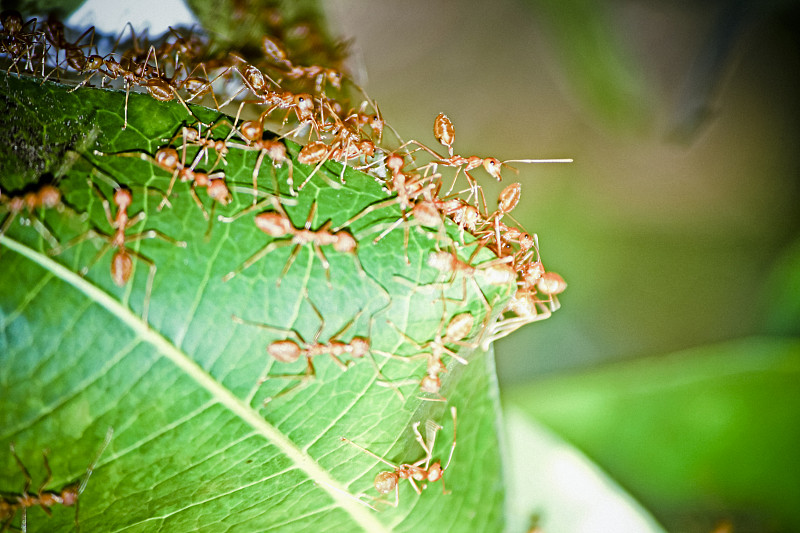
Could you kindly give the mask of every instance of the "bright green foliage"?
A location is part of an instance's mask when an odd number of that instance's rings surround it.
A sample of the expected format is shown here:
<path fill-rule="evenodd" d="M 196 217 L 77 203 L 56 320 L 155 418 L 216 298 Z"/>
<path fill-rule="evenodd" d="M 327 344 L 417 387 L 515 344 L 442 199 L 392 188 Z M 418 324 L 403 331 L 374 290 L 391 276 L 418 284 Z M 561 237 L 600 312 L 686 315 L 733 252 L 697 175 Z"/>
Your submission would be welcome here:
<path fill-rule="evenodd" d="M 800 431 L 796 407 L 800 398 L 797 385 L 800 374 L 800 343 L 795 339 L 749 338 L 690 350 L 655 359 L 636 361 L 578 375 L 558 377 L 508 391 L 503 399 L 521 408 L 586 452 L 650 509 L 658 510 L 655 516 L 671 531 L 710 530 L 722 519 L 752 522 L 754 531 L 796 531 L 800 525 L 798 507 L 800 470 L 793 458 L 800 444 Z"/>
<path fill-rule="evenodd" d="M 72 92 L 60 85 L 4 76 L 0 80 L 0 112 L 4 117 L 0 147 L 0 187 L 5 197 L 32 190 L 44 181 L 55 182 L 64 195 L 64 209 L 18 215 L 0 242 L 0 450 L 12 442 L 33 476 L 33 491 L 45 476 L 40 451 L 47 447 L 54 478 L 46 488 L 57 489 L 82 476 L 110 425 L 116 431 L 80 499 L 80 526 L 85 531 L 111 530 L 142 531 L 303 531 L 404 530 L 461 531 L 468 521 L 472 531 L 499 531 L 503 522 L 496 386 L 492 355 L 464 348 L 465 367 L 445 356 L 449 369 L 441 391 L 448 403 L 420 400 L 418 384 L 425 370 L 425 360 L 400 361 L 372 354 L 343 371 L 325 354 L 314 359 L 318 379 L 282 395 L 298 382 L 279 376 L 303 374 L 307 362 L 277 363 L 264 350 L 269 343 L 299 335 L 311 343 L 321 323 L 309 299 L 325 320 L 318 341 L 325 342 L 349 324 L 340 341 L 368 336 L 374 349 L 405 356 L 420 352 L 397 329 L 424 345 L 455 315 L 469 310 L 475 317 L 471 343 L 490 319 L 476 284 L 457 275 L 452 281 L 427 265 L 427 256 L 440 244 L 434 232 L 411 227 L 406 266 L 402 226 L 374 245 L 375 228 L 399 218 L 399 207 L 379 209 L 355 224 L 362 275 L 353 255 L 322 247 L 330 263 L 330 282 L 311 246 L 301 246 L 291 269 L 280 277 L 293 246 L 279 247 L 226 283 L 221 279 L 271 240 L 253 225 L 254 212 L 275 210 L 271 203 L 228 224 L 217 220 L 217 214 L 232 216 L 252 203 L 252 172 L 258 152 L 231 149 L 222 168 L 235 199 L 229 206 L 214 206 L 203 188 L 196 191 L 210 217 L 208 222 L 190 194 L 190 183 L 177 182 L 168 207 L 158 210 L 171 175 L 135 154 L 153 154 L 164 145 L 181 146 L 180 127 L 197 121 L 178 103 L 160 103 L 145 95 L 130 94 L 127 129 L 122 130 L 125 93 L 86 88 Z M 403 481 L 399 508 L 374 512 L 344 492 L 376 494 L 371 481 L 385 465 L 339 440 L 344 435 L 396 464 L 425 457 L 411 430 L 411 423 L 432 419 L 443 425 L 433 455 L 445 461 L 454 435 L 448 406 L 458 408 L 458 445 L 445 478 L 450 494 L 444 495 L 437 482 L 419 496 Z M 314 201 L 319 206 L 310 228 L 341 224 L 368 205 L 388 196 L 374 178 L 347 168 L 344 187 L 332 189 L 321 177 L 338 183 L 341 165 L 327 162 L 294 202 L 287 193 L 288 163 L 276 169 L 266 157 L 260 171 L 259 190 L 273 192 L 273 177 L 280 184 L 284 207 L 296 228 L 302 227 Z M 129 236 L 151 228 L 188 245 L 182 248 L 158 238 L 130 242 L 130 247 L 157 265 L 146 323 L 142 320 L 148 266 L 134 258 L 134 276 L 124 288 L 115 286 L 109 273 L 113 249 L 94 261 L 105 240 L 91 237 L 53 256 L 42 226 L 63 245 L 90 229 L 111 234 L 100 198 L 88 180 L 110 201 L 115 183 L 130 189 L 134 200 L 128 214 L 146 213 L 146 219 L 128 231 Z M 74 526 L 73 510 L 56 507 L 50 519 L 39 508 L 28 511 L 28 531 L 67 531 Z M 0 452 L 0 490 L 21 493 L 25 479 L 9 453 Z M 515 287 L 480 285 L 494 310 L 502 309 Z M 293 163 L 294 183 L 301 183 L 313 168 Z M 192 111 L 205 122 L 227 120 L 197 107 Z M 232 321 L 232 316 L 281 328 L 283 332 Z M 405 401 L 380 381 L 400 382 Z M 484 249 L 473 261 L 474 265 L 492 259 Z M 211 171 L 216 154 L 196 167 Z M 222 138 L 228 130 L 221 125 L 213 137 Z M 460 256 L 466 260 L 474 247 L 465 247 Z M 461 239 L 457 228 L 449 228 L 451 238 Z"/>

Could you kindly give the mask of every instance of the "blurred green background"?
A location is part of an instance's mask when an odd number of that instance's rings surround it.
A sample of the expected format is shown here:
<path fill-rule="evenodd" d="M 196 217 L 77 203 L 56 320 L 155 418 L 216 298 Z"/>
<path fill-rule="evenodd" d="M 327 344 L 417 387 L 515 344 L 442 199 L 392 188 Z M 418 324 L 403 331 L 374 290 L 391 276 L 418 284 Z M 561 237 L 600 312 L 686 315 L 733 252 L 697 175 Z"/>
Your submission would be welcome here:
<path fill-rule="evenodd" d="M 798 149 L 800 118 L 800 6 L 794 2 L 733 2 L 540 0 L 479 2 L 338 1 L 329 5 L 332 29 L 351 40 L 352 69 L 401 135 L 435 146 L 431 125 L 437 113 L 446 112 L 456 126 L 456 153 L 511 158 L 573 157 L 572 165 L 519 165 L 519 178 L 506 170 L 504 182 L 521 181 L 524 197 L 513 215 L 538 236 L 545 266 L 562 274 L 569 284 L 560 312 L 497 343 L 497 365 L 506 404 L 518 406 L 584 451 L 643 504 L 670 531 L 707 532 L 730 523 L 733 531 L 800 531 L 800 180 Z M 495 198 L 501 188 L 481 173 L 488 198 Z"/>

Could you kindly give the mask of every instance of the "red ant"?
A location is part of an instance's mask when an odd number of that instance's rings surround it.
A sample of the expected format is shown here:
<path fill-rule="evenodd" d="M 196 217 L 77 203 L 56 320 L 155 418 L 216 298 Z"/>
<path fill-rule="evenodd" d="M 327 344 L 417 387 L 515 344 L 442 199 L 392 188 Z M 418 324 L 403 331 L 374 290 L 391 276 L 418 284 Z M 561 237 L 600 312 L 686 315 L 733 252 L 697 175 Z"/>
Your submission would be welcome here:
<path fill-rule="evenodd" d="M 267 212 L 259 214 L 255 218 L 256 226 L 273 238 L 282 240 L 271 242 L 254 254 L 235 270 L 230 272 L 223 277 L 223 281 L 228 281 L 241 272 L 246 269 L 277 248 L 284 246 L 294 246 L 277 282 L 278 287 L 294 261 L 301 247 L 310 244 L 326 271 L 326 277 L 330 286 L 330 265 L 320 246 L 332 245 L 336 252 L 353 254 L 355 264 L 363 276 L 363 271 L 357 253 L 357 243 L 351 234 L 346 231 L 331 232 L 328 228 L 332 222 L 327 222 L 317 230 L 311 230 L 311 226 L 317 207 L 317 202 L 313 203 L 303 229 L 298 229 L 293 226 L 288 216 L 278 202 L 273 199 L 274 208 L 279 212 Z"/>
<path fill-rule="evenodd" d="M 298 196 L 293 187 L 293 166 L 290 158 L 288 158 L 285 144 L 279 139 L 263 139 L 263 126 L 260 121 L 244 121 L 238 131 L 247 144 L 229 143 L 228 146 L 248 150 L 258 150 L 259 152 L 252 174 L 254 199 L 253 204 L 257 204 L 257 185 L 258 175 L 265 156 L 269 156 L 272 163 L 273 168 L 281 167 L 284 163 L 288 163 L 288 172 L 287 181 L 291 196 Z M 275 193 L 279 192 L 279 186 L 275 183 Z M 232 129 L 231 134 L 238 130 Z"/>
<path fill-rule="evenodd" d="M 469 363 L 455 351 L 449 349 L 446 345 L 451 344 L 471 348 L 477 347 L 477 345 L 463 340 L 469 336 L 474 324 L 474 316 L 468 312 L 463 312 L 453 316 L 448 323 L 443 337 L 441 331 L 444 326 L 444 313 L 438 330 L 433 339 L 421 345 L 398 328 L 391 321 L 387 321 L 399 334 L 414 345 L 418 353 L 411 356 L 400 356 L 376 350 L 375 352 L 386 357 L 407 362 L 419 359 L 427 359 L 426 374 L 419 383 L 420 392 L 437 395 L 437 398 L 423 398 L 434 401 L 447 401 L 440 395 L 441 383 L 440 375 L 448 370 L 442 359 L 445 353 L 463 365 Z M 416 382 L 413 380 L 393 384 L 399 386 Z M 388 382 L 378 382 L 382 385 L 389 385 Z M 426 353 L 422 350 L 431 350 Z"/>
<path fill-rule="evenodd" d="M 440 113 L 434 121 L 434 136 L 448 149 L 449 157 L 445 158 L 425 145 L 415 140 L 410 140 L 400 147 L 401 149 L 410 144 L 414 144 L 434 157 L 434 161 L 421 168 L 426 169 L 435 168 L 439 165 L 457 168 L 456 174 L 448 193 L 452 192 L 459 173 L 463 171 L 470 183 L 471 192 L 470 199 L 474 194 L 477 202 L 479 194 L 485 211 L 486 205 L 482 192 L 476 180 L 468 173 L 481 166 L 493 177 L 499 181 L 501 180 L 500 169 L 510 162 L 537 163 L 551 163 L 572 162 L 572 159 L 527 159 L 500 161 L 494 157 L 481 158 L 477 156 L 466 157 L 454 154 L 452 146 L 454 139 L 454 126 L 447 116 Z"/>
<path fill-rule="evenodd" d="M 59 21 L 52 18 L 46 22 L 45 36 L 47 40 L 56 50 L 56 64 L 58 67 L 58 50 L 62 49 L 65 51 L 66 61 L 69 66 L 75 70 L 80 72 L 84 69 L 86 61 L 84 53 L 81 49 L 87 47 L 91 49 L 95 31 L 94 25 L 89 28 L 72 43 L 66 40 L 64 24 Z M 81 45 L 77 44 L 87 35 L 91 35 L 89 43 Z"/>
<path fill-rule="evenodd" d="M 12 64 L 7 68 L 8 73 L 13 66 L 19 75 L 16 65 L 23 56 L 27 56 L 27 69 L 32 70 L 32 62 L 37 44 L 42 44 L 43 38 L 43 33 L 35 30 L 37 19 L 33 18 L 23 23 L 22 16 L 18 11 L 3 11 L 0 21 L 2 28 L 0 32 L 0 53 L 7 54 L 13 58 Z M 26 31 L 27 27 L 32 25 L 31 31 Z M 41 67 L 44 69 L 44 53 Z"/>
<path fill-rule="evenodd" d="M 206 164 L 208 160 L 208 152 L 213 149 L 217 154 L 217 158 L 212 166 L 213 169 L 218 165 L 221 160 L 227 166 L 225 158 L 229 150 L 226 140 L 214 139 L 210 137 L 211 133 L 215 127 L 223 125 L 223 123 L 218 123 L 208 128 L 204 137 L 202 131 L 203 123 L 199 122 L 197 127 L 182 126 L 179 134 L 183 137 L 182 152 L 184 162 L 186 149 L 188 145 L 197 146 L 199 150 L 194 159 L 198 159 L 202 156 Z M 169 142 L 172 145 L 178 134 Z"/>
<path fill-rule="evenodd" d="M 342 371 L 346 371 L 357 360 L 361 359 L 370 353 L 371 348 L 369 338 L 356 336 L 346 343 L 338 340 L 356 322 L 361 311 L 341 329 L 332 335 L 327 343 L 320 343 L 319 338 L 324 328 L 325 323 L 321 314 L 306 293 L 305 297 L 320 320 L 320 325 L 314 335 L 312 342 L 307 342 L 300 333 L 294 330 L 275 327 L 269 325 L 245 320 L 235 315 L 231 316 L 235 322 L 258 327 L 283 334 L 293 335 L 297 340 L 287 339 L 274 341 L 267 346 L 267 352 L 275 360 L 284 363 L 292 363 L 303 357 L 307 360 L 306 371 L 300 375 L 292 375 L 270 376 L 262 379 L 259 383 L 277 377 L 300 380 L 297 384 L 289 389 L 282 392 L 280 397 L 300 387 L 306 386 L 317 375 L 312 359 L 318 356 L 327 354 Z M 346 362 L 342 361 L 342 356 L 348 356 L 353 359 Z M 274 399 L 273 397 L 265 400 L 264 404 Z"/>
<path fill-rule="evenodd" d="M 112 248 L 116 249 L 111 261 L 110 270 L 112 279 L 117 286 L 121 287 L 127 284 L 133 274 L 133 258 L 146 263 L 149 267 L 142 317 L 146 323 L 150 299 L 156 268 L 155 263 L 138 252 L 127 247 L 128 243 L 139 240 L 157 238 L 181 248 L 186 248 L 186 242 L 173 239 L 156 230 L 148 230 L 130 235 L 126 235 L 127 230 L 144 220 L 146 215 L 143 210 L 133 217 L 129 217 L 128 210 L 132 202 L 132 195 L 130 190 L 119 187 L 115 189 L 113 201 L 118 210 L 113 217 L 108 201 L 92 180 L 88 180 L 89 185 L 97 194 L 101 200 L 108 223 L 113 231 L 112 235 L 103 233 L 93 228 L 64 245 L 49 251 L 53 255 L 58 255 L 68 248 L 88 239 L 99 237 L 107 241 L 89 264 L 81 270 L 81 275 L 86 275 L 90 267 L 98 261 Z"/>
<path fill-rule="evenodd" d="M 395 228 L 407 220 L 407 216 L 409 212 L 413 215 L 416 225 L 438 228 L 440 232 L 440 240 L 444 240 L 443 230 L 442 215 L 438 208 L 442 205 L 436 195 L 432 184 L 425 185 L 426 178 L 422 178 L 418 175 L 408 175 L 402 172 L 404 161 L 402 157 L 396 154 L 390 154 L 385 159 L 386 166 L 393 174 L 387 190 L 396 193 L 395 197 L 370 205 L 342 224 L 337 229 L 348 226 L 354 222 L 374 211 L 396 204 L 402 209 L 402 218 L 388 225 L 372 242 L 377 243 Z M 405 225 L 404 244 L 406 264 L 410 263 L 407 254 L 409 235 L 408 224 Z M 371 231 L 381 231 L 382 228 L 375 228 Z"/>
<path fill-rule="evenodd" d="M 274 39 L 266 35 L 262 39 L 262 47 L 267 58 L 275 64 L 287 70 L 283 73 L 287 78 L 292 79 L 308 78 L 315 80 L 315 90 L 318 94 L 322 92 L 324 82 L 328 82 L 337 89 L 341 89 L 341 86 L 343 77 L 342 73 L 334 69 L 317 66 L 302 67 L 293 65 L 283 47 Z"/>
<path fill-rule="evenodd" d="M 344 437 L 340 437 L 341 441 L 349 444 L 392 468 L 392 471 L 383 471 L 377 474 L 374 481 L 374 486 L 377 492 L 383 495 L 395 491 L 395 503 L 388 502 L 394 507 L 399 507 L 399 481 L 404 479 L 408 480 L 417 494 L 421 495 L 423 490 L 427 488 L 427 484 L 442 480 L 443 495 L 448 493 L 445 488 L 443 476 L 450 464 L 456 445 L 456 408 L 452 406 L 450 410 L 453 421 L 453 440 L 447 462 L 443 467 L 440 461 L 433 461 L 433 452 L 437 432 L 444 428 L 429 419 L 426 423 L 426 432 L 427 440 L 423 438 L 419 430 L 420 422 L 416 422 L 411 426 L 416 439 L 425 453 L 425 457 L 413 463 L 402 463 L 398 465 L 392 463 L 363 447 Z"/>
<path fill-rule="evenodd" d="M 513 297 L 507 308 L 515 316 L 498 321 L 487 330 L 487 334 L 481 342 L 482 349 L 486 350 L 491 343 L 512 333 L 524 325 L 549 318 L 551 314 L 561 307 L 556 296 L 566 289 L 566 283 L 562 277 L 554 272 L 545 272 L 540 262 L 537 261 L 528 265 L 524 270 L 524 281 Z M 539 298 L 539 292 L 547 298 Z"/>
<path fill-rule="evenodd" d="M 443 251 L 431 252 L 428 258 L 428 265 L 443 273 L 449 273 L 453 277 L 460 272 L 466 278 L 474 280 L 479 274 L 488 283 L 492 285 L 502 285 L 513 282 L 516 278 L 516 273 L 512 267 L 508 264 L 511 257 L 504 258 L 500 258 L 483 263 L 477 266 L 472 266 L 470 263 L 462 261 L 452 252 Z M 478 249 L 475 250 L 474 256 Z"/>
<path fill-rule="evenodd" d="M 52 478 L 52 474 L 47 457 L 47 452 L 42 453 L 46 476 L 35 494 L 28 492 L 32 482 L 30 474 L 17 454 L 13 443 L 10 444 L 10 450 L 25 479 L 25 484 L 22 492 L 18 494 L 3 493 L 0 499 L 0 520 L 2 520 L 2 532 L 8 528 L 18 511 L 22 513 L 21 529 L 24 533 L 27 529 L 27 509 L 39 505 L 48 516 L 52 515 L 50 508 L 56 505 L 75 506 L 75 530 L 79 530 L 78 514 L 79 510 L 79 497 L 84 491 L 96 465 L 109 443 L 113 435 L 113 428 L 109 428 L 104 441 L 97 454 L 87 468 L 83 478 L 64 486 L 61 490 L 56 491 L 44 490 Z"/>
<path fill-rule="evenodd" d="M 8 214 L 0 229 L 0 237 L 2 237 L 11 225 L 18 214 L 25 211 L 32 215 L 39 209 L 48 209 L 59 208 L 63 206 L 61 193 L 59 189 L 53 185 L 45 184 L 35 190 L 22 194 L 14 196 L 5 196 L 0 192 L 0 205 L 5 206 Z M 57 247 L 58 243 L 46 227 L 36 219 L 34 219 L 36 228 L 43 237 L 47 240 L 51 247 Z"/>
<path fill-rule="evenodd" d="M 187 167 L 185 163 L 186 153 L 186 142 L 180 158 L 176 149 L 168 146 L 158 149 L 154 156 L 140 152 L 125 152 L 112 154 L 125 157 L 136 157 L 149 162 L 168 172 L 173 173 L 164 198 L 158 208 L 159 210 L 169 203 L 169 198 L 175 183 L 179 177 L 181 182 L 192 181 L 190 192 L 193 199 L 202 212 L 206 220 L 211 220 L 196 192 L 196 188 L 205 188 L 209 197 L 223 205 L 227 205 L 233 200 L 225 181 L 225 175 L 223 171 L 218 171 L 210 174 L 205 172 L 194 170 L 204 151 L 200 150 L 195 157 L 192 163 Z M 98 156 L 112 155 L 95 150 L 94 154 Z"/>

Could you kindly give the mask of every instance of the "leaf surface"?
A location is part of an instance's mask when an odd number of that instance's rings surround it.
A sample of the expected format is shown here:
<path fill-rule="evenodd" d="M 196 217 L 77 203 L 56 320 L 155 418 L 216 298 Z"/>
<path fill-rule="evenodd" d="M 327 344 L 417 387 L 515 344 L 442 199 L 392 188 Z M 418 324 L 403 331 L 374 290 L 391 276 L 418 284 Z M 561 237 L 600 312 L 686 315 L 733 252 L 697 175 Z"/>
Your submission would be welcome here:
<path fill-rule="evenodd" d="M 330 283 L 320 258 L 309 245 L 299 246 L 292 266 L 281 275 L 293 248 L 284 238 L 270 239 L 252 224 L 255 212 L 277 210 L 270 202 L 228 224 L 217 220 L 217 215 L 233 216 L 252 203 L 252 173 L 259 152 L 232 148 L 221 167 L 235 200 L 228 206 L 215 206 L 202 187 L 195 188 L 203 209 L 196 205 L 189 183 L 177 182 L 168 208 L 158 210 L 171 175 L 141 156 L 166 145 L 181 147 L 181 127 L 198 121 L 224 124 L 213 131 L 214 139 L 226 136 L 225 118 L 209 110 L 159 102 L 145 95 L 130 94 L 127 129 L 122 130 L 125 93 L 86 88 L 70 92 L 64 86 L 3 76 L 0 110 L 13 126 L 3 129 L 1 188 L 6 197 L 32 191 L 46 181 L 56 184 L 64 196 L 65 208 L 9 216 L 7 205 L 0 209 L 8 228 L 0 243 L 0 429 L 0 443 L 14 442 L 37 487 L 45 475 L 40 450 L 48 448 L 53 478 L 46 488 L 56 490 L 81 477 L 99 448 L 108 427 L 114 427 L 114 438 L 99 460 L 80 500 L 80 526 L 88 531 L 418 530 L 457 531 L 468 520 L 477 532 L 502 529 L 503 490 L 497 430 L 497 394 L 492 355 L 465 347 L 466 367 L 450 359 L 442 390 L 449 403 L 420 400 L 418 387 L 426 361 L 388 359 L 375 350 L 406 357 L 424 350 L 452 315 L 468 311 L 476 318 L 472 336 L 491 319 L 481 295 L 501 309 L 515 287 L 479 285 L 459 275 L 450 280 L 426 264 L 438 241 L 434 232 L 410 227 L 407 266 L 402 225 L 375 244 L 376 230 L 400 216 L 396 206 L 376 210 L 350 227 L 359 241 L 358 256 L 321 247 L 330 264 Z M 288 163 L 276 169 L 266 157 L 257 178 L 263 196 L 275 192 L 275 182 L 293 227 L 302 228 L 314 203 L 318 207 L 309 228 L 341 225 L 364 207 L 388 197 L 374 178 L 347 168 L 340 187 L 340 164 L 324 163 L 296 200 L 288 195 Z M 445 478 L 449 495 L 433 484 L 419 496 L 403 481 L 397 510 L 378 503 L 377 513 L 350 495 L 362 492 L 377 496 L 371 480 L 386 465 L 339 440 L 344 436 L 394 463 L 412 463 L 426 456 L 412 433 L 412 423 L 431 419 L 443 426 L 432 456 L 445 460 L 454 436 L 448 405 L 458 408 L 458 444 Z M 146 213 L 128 236 L 150 229 L 187 243 L 186 249 L 160 238 L 133 240 L 127 245 L 139 254 L 130 283 L 118 288 L 109 276 L 113 249 L 100 254 L 106 241 L 96 236 L 79 241 L 88 229 L 111 234 L 101 197 L 110 200 L 118 183 L 132 191 L 131 216 Z M 292 390 L 307 367 L 304 359 L 285 364 L 268 357 L 264 347 L 277 340 L 347 342 L 355 336 L 369 338 L 374 352 L 344 371 L 326 354 L 313 358 L 317 378 Z M 73 510 L 60 507 L 49 519 L 39 508 L 28 510 L 28 531 L 70 530 L 75 524 Z M 25 478 L 9 453 L 0 454 L 0 489 L 12 493 L 22 492 Z M 226 283 L 221 279 L 270 242 L 284 242 Z M 291 164 L 295 184 L 302 182 L 314 167 Z M 157 266 L 148 298 L 148 260 Z M 212 172 L 216 153 L 195 168 Z M 46 234 L 65 247 L 54 255 Z M 382 383 L 389 381 L 399 388 L 404 399 Z M 474 263 L 492 259 L 483 249 Z M 142 317 L 146 300 L 150 303 L 147 322 Z M 287 141 L 290 155 L 300 148 Z"/>

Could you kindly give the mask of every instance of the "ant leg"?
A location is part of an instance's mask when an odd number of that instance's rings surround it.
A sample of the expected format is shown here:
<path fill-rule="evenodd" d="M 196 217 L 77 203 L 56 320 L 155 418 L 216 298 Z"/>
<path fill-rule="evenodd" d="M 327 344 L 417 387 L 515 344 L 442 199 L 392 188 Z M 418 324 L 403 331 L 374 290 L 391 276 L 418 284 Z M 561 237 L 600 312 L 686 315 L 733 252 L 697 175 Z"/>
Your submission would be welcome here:
<path fill-rule="evenodd" d="M 250 213 L 256 210 L 260 209 L 269 203 L 274 203 L 275 196 L 269 195 L 266 199 L 261 201 L 246 208 L 229 217 L 222 215 L 218 215 L 217 219 L 221 222 L 230 223 L 240 218 L 245 215 Z M 233 189 L 241 192 L 241 190 L 235 188 Z"/>
<path fill-rule="evenodd" d="M 23 490 L 23 494 L 27 494 L 30 487 L 32 483 L 32 480 L 28 470 L 24 465 L 19 457 L 16 453 L 14 443 L 10 443 L 10 449 L 13 456 L 18 466 L 22 472 L 25 479 L 25 484 Z"/>
<path fill-rule="evenodd" d="M 340 440 L 349 444 L 355 447 L 365 453 L 371 456 L 379 461 L 396 470 L 400 468 L 396 465 L 395 465 L 383 458 L 363 447 L 357 444 L 349 439 L 344 437 L 340 437 Z"/>
<path fill-rule="evenodd" d="M 51 514 L 49 509 L 45 507 L 42 501 L 42 494 L 52 478 L 52 473 L 47 456 L 47 452 L 43 449 L 42 455 L 43 459 L 43 463 L 46 473 L 45 477 L 43 481 L 40 485 L 37 490 L 37 494 L 39 497 L 39 502 L 45 512 L 49 515 Z"/>
<path fill-rule="evenodd" d="M 443 469 L 444 471 L 448 468 L 453 456 L 454 451 L 456 446 L 457 428 L 457 412 L 455 406 L 451 406 L 451 413 L 453 421 L 453 441 L 447 463 L 446 464 Z"/>
<path fill-rule="evenodd" d="M 190 193 L 194 201 L 203 214 L 205 220 L 210 222 L 210 217 L 198 195 L 196 191 L 196 187 L 194 185 L 190 189 Z"/>
<path fill-rule="evenodd" d="M 257 202 L 258 180 L 258 174 L 264 158 L 267 152 L 267 149 L 260 149 L 258 157 L 252 174 L 253 188 L 253 202 L 254 206 Z"/>
<path fill-rule="evenodd" d="M 279 287 L 283 279 L 288 272 L 291 266 L 295 260 L 298 254 L 302 244 L 295 244 L 285 265 L 278 279 L 277 283 L 277 287 Z M 328 274 L 328 283 L 330 286 L 330 281 L 329 274 L 327 270 L 327 260 L 323 261 L 323 265 L 326 269 L 326 274 Z M 287 241 L 287 243 L 291 244 L 291 241 Z"/>
<path fill-rule="evenodd" d="M 306 356 L 307 366 L 306 372 L 304 374 L 296 375 L 276 375 L 268 376 L 268 379 L 284 379 L 295 380 L 299 381 L 289 388 L 282 391 L 277 395 L 265 398 L 261 406 L 265 406 L 272 401 L 299 389 L 307 386 L 315 379 L 316 375 L 315 369 L 310 356 Z"/>
<path fill-rule="evenodd" d="M 278 327 L 267 324 L 257 322 L 244 319 L 234 314 L 231 317 L 234 322 L 241 324 L 258 327 L 270 331 L 276 332 L 282 335 L 288 336 L 292 335 L 303 345 L 307 345 L 307 344 L 303 337 L 295 330 L 286 328 Z"/>
<path fill-rule="evenodd" d="M 150 300 L 156 270 L 156 266 L 154 262 L 136 251 L 125 248 L 126 252 L 140 261 L 148 265 L 149 271 L 146 286 L 145 297 L 143 307 L 142 319 L 146 324 L 147 322 Z"/>
<path fill-rule="evenodd" d="M 174 245 L 183 248 L 187 248 L 187 243 L 184 241 L 180 241 L 168 236 L 157 230 L 148 230 L 137 234 L 126 236 L 124 242 L 127 243 L 139 240 L 157 238 Z M 126 229 L 132 225 L 130 224 L 126 225 Z M 139 214 L 144 214 L 143 212 Z M 134 218 L 139 218 L 138 216 Z"/>
<path fill-rule="evenodd" d="M 270 243 L 247 259 L 242 265 L 235 270 L 230 272 L 223 277 L 223 282 L 227 282 L 234 277 L 251 266 L 266 255 L 275 249 L 282 246 L 291 245 L 293 241 L 289 240 L 283 241 L 275 241 Z M 280 278 L 278 282 L 280 285 Z"/>
<path fill-rule="evenodd" d="M 174 170 L 168 186 L 167 192 L 165 194 L 163 199 L 156 210 L 160 211 L 163 209 L 165 205 L 170 204 L 169 199 L 178 176 L 180 172 L 180 167 Z M 142 159 L 147 159 L 145 156 L 150 154 L 140 154 Z"/>

